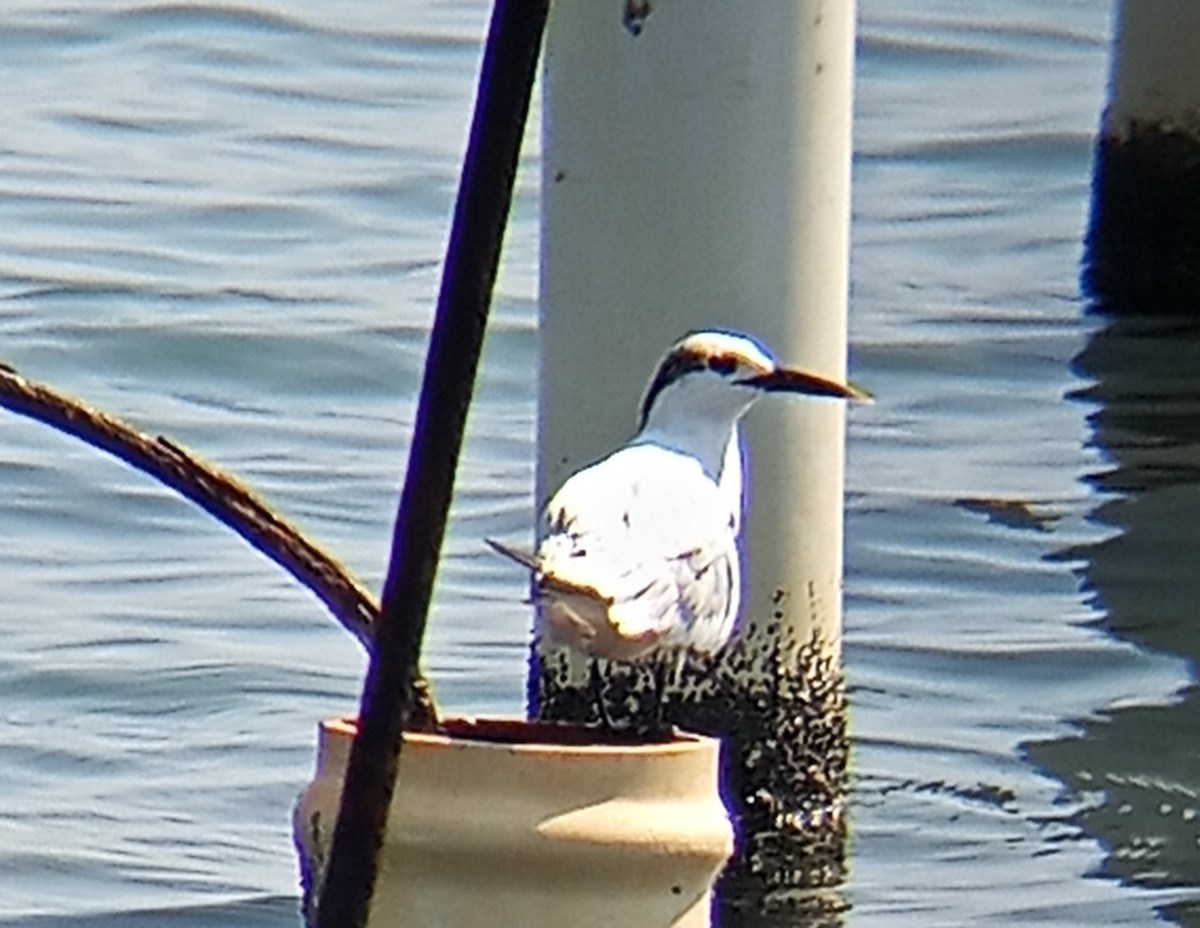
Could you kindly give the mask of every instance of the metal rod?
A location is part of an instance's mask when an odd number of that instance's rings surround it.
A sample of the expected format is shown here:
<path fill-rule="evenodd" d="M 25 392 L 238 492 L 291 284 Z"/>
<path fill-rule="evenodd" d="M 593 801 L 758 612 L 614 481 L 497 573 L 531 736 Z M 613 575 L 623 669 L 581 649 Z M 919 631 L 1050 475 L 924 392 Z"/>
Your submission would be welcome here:
<path fill-rule="evenodd" d="M 363 691 L 358 734 L 351 752 L 329 864 L 319 902 L 317 923 L 320 928 L 359 928 L 366 923 L 375 880 L 377 852 L 382 843 L 398 771 L 402 737 L 411 704 L 410 684 L 416 671 L 470 401 L 511 198 L 549 0 L 495 0 L 484 54 L 475 108 L 431 336 L 408 466 L 394 531 L 391 559 L 382 597 L 382 612 Z"/>

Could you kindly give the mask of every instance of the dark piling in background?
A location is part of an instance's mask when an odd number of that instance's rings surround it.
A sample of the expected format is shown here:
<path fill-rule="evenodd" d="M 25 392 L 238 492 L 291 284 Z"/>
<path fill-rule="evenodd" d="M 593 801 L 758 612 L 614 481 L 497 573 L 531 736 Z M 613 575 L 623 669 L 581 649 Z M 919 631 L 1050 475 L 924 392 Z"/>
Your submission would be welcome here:
<path fill-rule="evenodd" d="M 1200 6 L 1192 0 L 1116 0 L 1113 11 L 1111 61 L 1108 97 L 1095 150 L 1091 209 L 1082 282 L 1097 309 L 1119 315 L 1196 315 L 1200 310 L 1200 59 L 1195 51 L 1200 34 Z"/>
<path fill-rule="evenodd" d="M 1104 310 L 1117 314 L 1159 315 L 1166 314 L 1200 315 L 1200 135 L 1156 125 L 1133 125 L 1127 133 L 1103 132 L 1096 146 L 1091 216 L 1087 238 L 1083 282 L 1086 293 Z"/>
<path fill-rule="evenodd" d="M 349 761 L 329 865 L 319 899 L 317 924 L 322 928 L 356 928 L 366 923 L 375 879 L 377 853 L 383 839 L 396 780 L 403 732 L 412 707 L 411 684 L 415 676 L 471 396 L 514 183 L 549 0 L 497 0 L 494 6 L 480 74 L 476 104 L 429 347 L 403 492 L 400 501 L 375 644 L 363 691 L 358 732 Z"/>

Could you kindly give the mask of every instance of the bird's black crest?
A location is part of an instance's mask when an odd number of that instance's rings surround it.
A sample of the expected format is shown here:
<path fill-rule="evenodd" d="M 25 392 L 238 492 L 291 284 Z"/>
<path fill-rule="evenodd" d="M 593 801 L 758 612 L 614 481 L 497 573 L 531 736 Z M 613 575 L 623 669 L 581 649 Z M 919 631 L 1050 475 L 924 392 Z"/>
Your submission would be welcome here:
<path fill-rule="evenodd" d="M 707 365 L 706 359 L 696 354 L 678 352 L 669 356 L 660 364 L 654 380 L 646 392 L 641 408 L 639 428 L 645 426 L 650 410 L 659 393 L 669 384 L 674 382 L 687 373 L 704 369 Z"/>
<path fill-rule="evenodd" d="M 650 410 L 658 394 L 668 385 L 688 373 L 708 369 L 724 376 L 732 374 L 745 359 L 730 353 L 710 353 L 698 351 L 678 350 L 666 357 L 660 365 L 653 381 L 645 394 L 640 411 L 639 428 L 645 426 Z"/>

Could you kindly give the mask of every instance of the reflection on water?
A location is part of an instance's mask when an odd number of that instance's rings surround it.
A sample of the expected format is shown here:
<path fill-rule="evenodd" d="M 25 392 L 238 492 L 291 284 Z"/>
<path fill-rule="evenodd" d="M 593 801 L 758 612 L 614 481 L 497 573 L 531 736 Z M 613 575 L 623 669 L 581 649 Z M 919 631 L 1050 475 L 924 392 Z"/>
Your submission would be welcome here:
<path fill-rule="evenodd" d="M 1095 382 L 1078 395 L 1099 405 L 1089 418 L 1094 443 L 1105 452 L 1111 465 L 1089 479 L 1107 498 L 1094 512 L 1095 520 L 1117 531 L 1103 540 L 1064 553 L 1079 562 L 1082 582 L 1102 614 L 1097 623 L 1112 635 L 1146 650 L 1178 656 L 1194 667 L 1200 658 L 1200 421 L 1200 325 L 1164 318 L 1114 319 L 1095 333 L 1076 360 L 1079 373 Z M 1028 745 L 1029 757 L 1068 784 L 1085 805 L 1076 817 L 1080 826 L 1106 847 L 1103 874 L 1150 887 L 1195 887 L 1200 883 L 1200 689 L 1193 683 L 1167 705 L 1118 705 L 1082 722 L 1077 736 Z M 1200 925 L 1200 906 L 1194 897 L 1167 906 L 1165 912 L 1182 926 Z"/>

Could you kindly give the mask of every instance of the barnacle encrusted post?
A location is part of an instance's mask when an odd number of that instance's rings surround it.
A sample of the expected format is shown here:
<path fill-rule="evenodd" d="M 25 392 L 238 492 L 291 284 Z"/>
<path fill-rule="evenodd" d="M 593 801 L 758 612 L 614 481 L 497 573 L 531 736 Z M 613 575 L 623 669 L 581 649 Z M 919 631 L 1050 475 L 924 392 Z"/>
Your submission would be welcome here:
<path fill-rule="evenodd" d="M 839 379 L 845 372 L 854 3 L 701 3 L 655 0 L 652 20 L 633 39 L 606 3 L 560 3 L 552 9 L 545 55 L 539 401 L 537 499 L 539 506 L 568 476 L 616 447 L 632 434 L 641 391 L 662 347 L 696 328 L 726 327 L 754 333 L 790 364 Z M 846 746 L 841 656 L 841 613 L 844 411 L 839 403 L 806 401 L 757 410 L 746 423 L 749 457 L 745 544 L 746 589 L 741 636 L 717 657 L 688 659 L 668 700 L 668 719 L 726 738 L 726 796 L 740 824 L 739 855 L 725 879 L 730 887 L 746 874 L 765 892 L 835 882 L 840 871 Z M 586 658 L 535 645 L 529 679 L 531 711 L 543 718 L 596 719 Z M 645 719 L 653 700 L 653 670 L 636 666 L 605 667 L 605 704 L 617 724 Z M 829 852 L 805 857 L 796 836 Z"/>

